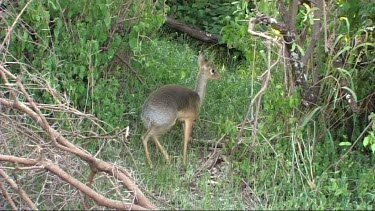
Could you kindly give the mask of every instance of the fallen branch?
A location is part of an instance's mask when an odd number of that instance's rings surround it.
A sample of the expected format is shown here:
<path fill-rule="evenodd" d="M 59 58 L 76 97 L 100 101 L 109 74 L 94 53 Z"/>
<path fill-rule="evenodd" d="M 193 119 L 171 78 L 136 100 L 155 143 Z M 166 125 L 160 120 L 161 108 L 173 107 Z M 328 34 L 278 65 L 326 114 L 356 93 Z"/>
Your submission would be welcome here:
<path fill-rule="evenodd" d="M 0 176 L 3 177 L 6 182 L 14 189 L 27 204 L 32 210 L 39 210 L 36 206 L 35 204 L 29 197 L 22 188 L 17 185 L 17 183 L 12 180 L 6 173 L 6 172 L 1 169 L 0 170 Z M 1 161 L 1 157 L 0 159 Z"/>
<path fill-rule="evenodd" d="M 118 179 L 121 184 L 123 184 L 126 189 L 130 191 L 134 198 L 134 202 L 138 207 L 136 208 L 156 209 L 156 206 L 151 203 L 149 199 L 147 199 L 131 178 L 126 170 L 119 167 L 96 158 L 87 152 L 84 151 L 73 144 L 52 127 L 48 122 L 37 105 L 33 100 L 26 90 L 19 77 L 16 77 L 1 64 L 0 65 L 0 75 L 8 89 L 11 90 L 18 88 L 19 93 L 21 93 L 28 102 L 29 106 L 18 100 L 18 97 L 14 94 L 10 97 L 14 100 L 11 100 L 0 98 L 0 105 L 12 109 L 16 110 L 28 116 L 37 123 L 48 136 L 53 147 L 73 154 L 88 163 L 92 170 L 104 172 Z M 73 179 L 65 175 L 60 171 L 56 170 L 56 167 L 52 166 L 50 171 L 56 173 L 60 173 L 63 175 L 58 175 L 59 177 L 71 180 Z M 95 201 L 101 201 L 102 199 L 99 195 L 91 194 L 89 196 Z M 84 193 L 88 193 L 84 186 L 74 186 Z M 120 206 L 117 204 L 105 203 L 110 208 L 118 208 L 113 206 Z M 8 78 L 16 82 L 12 84 L 8 79 Z M 35 165 L 31 163 L 27 165 Z"/>
<path fill-rule="evenodd" d="M 10 162 L 14 163 L 41 167 L 60 177 L 62 179 L 71 185 L 78 189 L 91 198 L 100 205 L 107 207 L 110 207 L 116 209 L 124 209 L 131 210 L 129 209 L 140 210 L 147 210 L 140 206 L 132 204 L 127 204 L 121 201 L 113 200 L 107 198 L 93 190 L 70 175 L 64 171 L 57 165 L 48 161 L 41 161 L 34 159 L 30 159 L 4 155 L 0 155 L 0 161 Z M 37 209 L 35 203 L 33 208 L 30 204 L 31 200 L 27 196 L 29 206 L 33 209 Z M 2 175 L 4 174 L 7 176 L 4 171 L 0 168 L 0 176 L 6 177 Z M 23 198 L 25 198 L 25 193 L 23 192 Z"/>
<path fill-rule="evenodd" d="M 9 195 L 9 194 L 2 181 L 0 181 L 0 189 L 4 198 L 6 199 L 13 210 L 18 210 L 13 200 Z"/>
<path fill-rule="evenodd" d="M 181 22 L 176 20 L 169 17 L 168 16 L 166 22 L 173 28 L 178 31 L 183 32 L 187 34 L 192 37 L 204 42 L 211 43 L 218 43 L 219 41 L 219 36 L 214 34 L 212 34 L 196 29 L 192 28 L 192 27 L 185 24 Z"/>
<path fill-rule="evenodd" d="M 117 58 L 119 58 L 131 71 L 137 78 L 142 84 L 145 84 L 143 80 L 137 71 L 135 70 L 134 69 L 126 60 L 117 54 L 115 54 Z"/>

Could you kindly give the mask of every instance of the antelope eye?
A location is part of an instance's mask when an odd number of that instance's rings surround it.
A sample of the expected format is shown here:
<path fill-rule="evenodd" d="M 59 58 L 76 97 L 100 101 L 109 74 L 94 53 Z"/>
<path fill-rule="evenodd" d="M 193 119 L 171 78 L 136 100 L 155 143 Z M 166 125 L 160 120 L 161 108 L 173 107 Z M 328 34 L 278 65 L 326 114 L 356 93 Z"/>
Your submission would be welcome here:
<path fill-rule="evenodd" d="M 218 71 L 214 68 L 212 69 L 211 70 L 211 74 L 214 74 Z"/>

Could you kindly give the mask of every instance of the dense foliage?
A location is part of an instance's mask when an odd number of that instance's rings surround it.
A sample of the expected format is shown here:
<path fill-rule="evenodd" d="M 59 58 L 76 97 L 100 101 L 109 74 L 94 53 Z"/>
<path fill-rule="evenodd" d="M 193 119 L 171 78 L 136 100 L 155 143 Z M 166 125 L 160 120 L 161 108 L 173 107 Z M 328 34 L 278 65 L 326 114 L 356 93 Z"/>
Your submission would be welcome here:
<path fill-rule="evenodd" d="M 241 140 L 237 139 L 240 125 L 244 120 L 250 101 L 260 89 L 262 82 L 259 78 L 268 67 L 267 48 L 261 39 L 248 35 L 248 20 L 259 14 L 267 14 L 282 22 L 277 1 L 224 1 L 206 0 L 180 1 L 176 0 L 152 1 L 81 0 L 74 3 L 68 0 L 44 0 L 31 2 L 15 29 L 2 60 L 12 71 L 21 75 L 23 71 L 34 72 L 48 80 L 58 91 L 67 95 L 76 108 L 94 115 L 105 122 L 107 129 L 130 126 L 133 136 L 130 145 L 132 155 L 121 152 L 115 144 L 107 147 L 101 156 L 110 160 L 125 159 L 145 181 L 145 186 L 166 198 L 177 208 L 238 209 L 374 209 L 375 195 L 375 118 L 374 111 L 375 105 L 374 24 L 375 4 L 370 1 L 326 1 L 327 13 L 323 30 L 327 32 L 327 36 L 318 41 L 308 69 L 308 73 L 317 72 L 320 90 L 318 103 L 315 107 L 307 109 L 301 105 L 301 89 L 290 92 L 286 76 L 288 67 L 280 63 L 272 72 L 272 80 L 263 98 L 259 119 L 259 136 L 253 137 L 250 125 L 246 129 Z M 177 83 L 194 88 L 197 65 L 196 58 L 199 50 L 204 51 L 217 61 L 223 74 L 222 80 L 209 86 L 209 93 L 193 136 L 203 140 L 224 138 L 228 141 L 222 153 L 230 162 L 226 177 L 215 186 L 210 183 L 211 179 L 209 174 L 202 176 L 196 186 L 196 195 L 190 193 L 191 184 L 195 176 L 193 170 L 201 158 L 201 153 L 207 153 L 208 146 L 199 146 L 191 152 L 191 167 L 184 173 L 160 163 L 156 172 L 146 168 L 143 147 L 139 138 L 144 131 L 139 116 L 143 102 L 151 91 L 164 84 Z M 212 47 L 173 33 L 164 27 L 166 14 L 196 28 L 220 35 L 220 41 L 225 47 Z M 300 10 L 296 18 L 298 34 L 310 38 L 314 19 L 311 15 L 315 8 L 305 2 L 299 6 Z M 10 1 L 2 3 L 2 9 L 7 10 L 5 22 L 1 22 L 0 29 L 10 26 L 27 1 Z M 163 137 L 167 150 L 181 157 L 182 141 L 178 142 L 182 136 L 179 128 Z M 37 102 L 52 103 L 50 98 L 39 90 L 32 91 Z M 354 96 L 359 110 L 353 111 L 343 92 L 349 92 Z M 278 38 L 279 32 L 260 25 L 257 30 Z M 303 54 L 308 47 L 306 43 L 296 43 L 294 47 Z M 83 146 L 95 153 L 97 145 L 93 142 Z M 277 59 L 277 52 L 274 48 L 270 59 Z M 81 124 L 79 130 L 93 129 Z M 69 122 L 61 122 L 62 127 L 70 127 Z M 308 75 L 308 81 L 312 83 L 314 75 Z M 4 37 L 7 30 L 1 30 L 0 37 Z M 124 58 L 129 64 L 123 63 L 118 57 Z M 155 153 L 157 158 L 162 160 L 160 153 Z M 181 164 L 180 160 L 171 166 Z M 243 195 L 245 189 L 249 194 Z"/>

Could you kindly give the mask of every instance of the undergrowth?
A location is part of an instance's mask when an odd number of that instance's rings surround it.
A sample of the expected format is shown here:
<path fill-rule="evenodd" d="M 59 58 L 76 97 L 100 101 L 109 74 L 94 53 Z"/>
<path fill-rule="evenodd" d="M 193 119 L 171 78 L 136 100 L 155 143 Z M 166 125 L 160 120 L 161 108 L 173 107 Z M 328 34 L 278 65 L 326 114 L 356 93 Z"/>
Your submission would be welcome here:
<path fill-rule="evenodd" d="M 21 27 L 12 41 L 19 44 L 9 46 L 9 53 L 4 58 L 12 71 L 22 73 L 26 67 L 44 76 L 56 90 L 70 97 L 70 104 L 87 113 L 93 114 L 105 123 L 104 127 L 108 131 L 129 126 L 131 136 L 129 144 L 114 140 L 104 144 L 95 141 L 77 138 L 76 144 L 92 153 L 98 152 L 98 147 L 106 145 L 96 156 L 133 170 L 137 181 L 160 208 L 195 209 L 375 209 L 375 159 L 368 148 L 375 145 L 374 128 L 368 129 L 375 120 L 364 120 L 372 111 L 366 111 L 360 115 L 352 114 L 342 95 L 342 89 L 354 91 L 358 102 L 364 104 L 373 90 L 371 83 L 375 75 L 373 71 L 354 65 L 347 68 L 332 68 L 333 61 L 340 55 L 331 54 L 323 58 L 319 70 L 322 76 L 321 101 L 314 109 L 301 109 L 301 89 L 290 95 L 287 91 L 284 66 L 280 65 L 273 69 L 271 84 L 263 98 L 259 115 L 258 136 L 252 137 L 252 121 L 255 114 L 251 114 L 242 139 L 238 139 L 239 131 L 251 101 L 260 88 L 262 81 L 260 77 L 267 67 L 266 47 L 248 34 L 244 19 L 246 14 L 240 12 L 248 7 L 245 2 L 232 4 L 222 3 L 228 7 L 211 13 L 204 8 L 204 4 L 197 4 L 197 15 L 194 11 L 189 15 L 216 16 L 226 19 L 219 24 L 226 24 L 223 28 L 203 21 L 203 28 L 221 32 L 227 45 L 241 50 L 242 59 L 233 59 L 234 55 L 219 48 L 205 46 L 177 33 L 171 34 L 159 29 L 165 18 L 161 11 L 153 12 L 147 1 L 141 5 L 116 1 L 112 2 L 107 0 L 85 1 L 76 4 L 54 1 L 35 1 L 22 18 L 32 27 L 32 33 Z M 151 92 L 164 84 L 180 84 L 194 89 L 198 68 L 197 58 L 199 50 L 216 63 L 222 80 L 209 82 L 208 93 L 195 126 L 189 152 L 189 166 L 185 169 L 182 164 L 183 132 L 179 123 L 168 133 L 160 137 L 160 141 L 172 157 L 172 164 L 168 166 L 155 145 L 149 144 L 155 169 L 147 167 L 141 136 L 146 131 L 140 118 L 143 103 Z M 359 29 L 353 33 L 349 31 L 334 41 L 343 48 L 337 54 L 363 55 L 362 50 L 370 53 L 363 58 L 371 57 L 371 40 Z M 77 131 L 95 130 L 94 127 L 70 121 L 61 122 L 61 128 L 76 127 Z M 201 168 L 204 161 L 216 152 L 220 153 L 215 168 Z M 52 100 L 36 91 L 30 90 L 38 103 Z M 350 38 L 352 34 L 364 45 L 351 48 Z M 348 87 L 340 84 L 343 79 L 357 82 Z M 233 18 L 224 14 L 233 13 L 234 5 L 240 14 Z M 356 64 L 354 56 L 348 56 L 347 64 Z M 117 57 L 126 58 L 133 70 Z M 276 3 L 264 1 L 265 8 Z M 48 204 L 42 204 L 41 208 L 50 209 Z M 171 11 L 180 12 L 177 7 L 172 7 Z M 214 148 L 219 143 L 224 143 L 221 148 Z M 137 22 L 128 17 L 138 17 Z M 128 13 L 122 15 L 116 9 Z M 8 5 L 8 10 L 15 9 Z M 361 143 L 366 140 L 367 145 Z"/>
<path fill-rule="evenodd" d="M 182 209 L 243 209 L 247 208 L 268 209 L 373 209 L 374 193 L 374 159 L 356 152 L 345 154 L 349 148 L 340 146 L 334 138 L 322 138 L 322 131 L 326 131 L 330 137 L 329 128 L 307 118 L 309 113 L 295 113 L 297 95 L 280 100 L 283 93 L 283 72 L 275 71 L 273 75 L 274 80 L 265 99 L 260 128 L 261 132 L 258 139 L 245 138 L 232 160 L 230 166 L 222 173 L 226 176 L 213 185 L 209 170 L 195 182 L 194 172 L 199 166 L 201 161 L 213 150 L 203 142 L 209 140 L 218 140 L 222 137 L 228 142 L 223 151 L 224 156 L 229 156 L 236 143 L 239 125 L 242 121 L 253 93 L 259 90 L 260 82 L 257 77 L 261 71 L 251 70 L 242 65 L 228 68 L 217 55 L 213 58 L 222 74 L 221 80 L 210 83 L 206 100 L 194 130 L 193 140 L 189 152 L 189 167 L 185 170 L 182 165 L 183 134 L 181 124 L 177 124 L 171 131 L 160 138 L 161 142 L 172 156 L 172 163 L 169 167 L 160 153 L 152 143 L 150 148 L 156 167 L 153 171 L 146 165 L 141 137 L 145 130 L 138 117 L 128 123 L 136 129 L 131 141 L 130 150 L 134 158 L 134 166 L 139 172 L 145 188 L 167 201 L 172 206 Z M 194 88 L 197 71 L 197 51 L 203 49 L 193 49 L 185 42 L 176 44 L 168 38 L 159 36 L 144 42 L 135 56 L 137 69 L 146 81 L 143 90 L 137 90 L 141 98 L 135 106 L 137 115 L 139 116 L 143 102 L 151 91 L 165 84 L 178 84 Z M 325 122 L 323 111 L 309 112 L 321 117 L 321 121 Z M 302 120 L 298 121 L 297 117 L 302 114 L 307 116 L 301 128 Z M 263 65 L 253 61 L 259 70 Z M 245 201 L 246 192 L 251 202 Z M 131 96 L 136 93 L 124 93 L 124 95 Z M 131 161 L 124 153 L 126 160 Z"/>

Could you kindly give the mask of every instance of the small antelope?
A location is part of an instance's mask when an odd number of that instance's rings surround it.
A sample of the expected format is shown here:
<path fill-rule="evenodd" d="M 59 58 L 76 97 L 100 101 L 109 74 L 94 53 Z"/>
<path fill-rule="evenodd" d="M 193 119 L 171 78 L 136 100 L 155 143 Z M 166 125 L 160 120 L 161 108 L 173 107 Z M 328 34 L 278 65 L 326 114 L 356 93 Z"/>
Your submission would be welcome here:
<path fill-rule="evenodd" d="M 219 79 L 220 75 L 215 67 L 204 59 L 203 55 L 200 54 L 198 60 L 200 70 L 198 76 L 195 92 L 194 90 L 177 85 L 166 85 L 161 87 L 152 93 L 144 103 L 141 117 L 148 130 L 142 137 L 148 164 L 152 169 L 152 164 L 148 148 L 148 141 L 151 137 L 157 146 L 163 154 L 168 163 L 170 163 L 170 159 L 167 152 L 158 140 L 159 136 L 169 131 L 174 124 L 179 120 L 184 122 L 184 152 L 183 162 L 186 167 L 187 161 L 187 148 L 192 136 L 193 124 L 199 115 L 200 107 L 202 106 L 206 93 L 208 80 L 215 79 Z"/>

